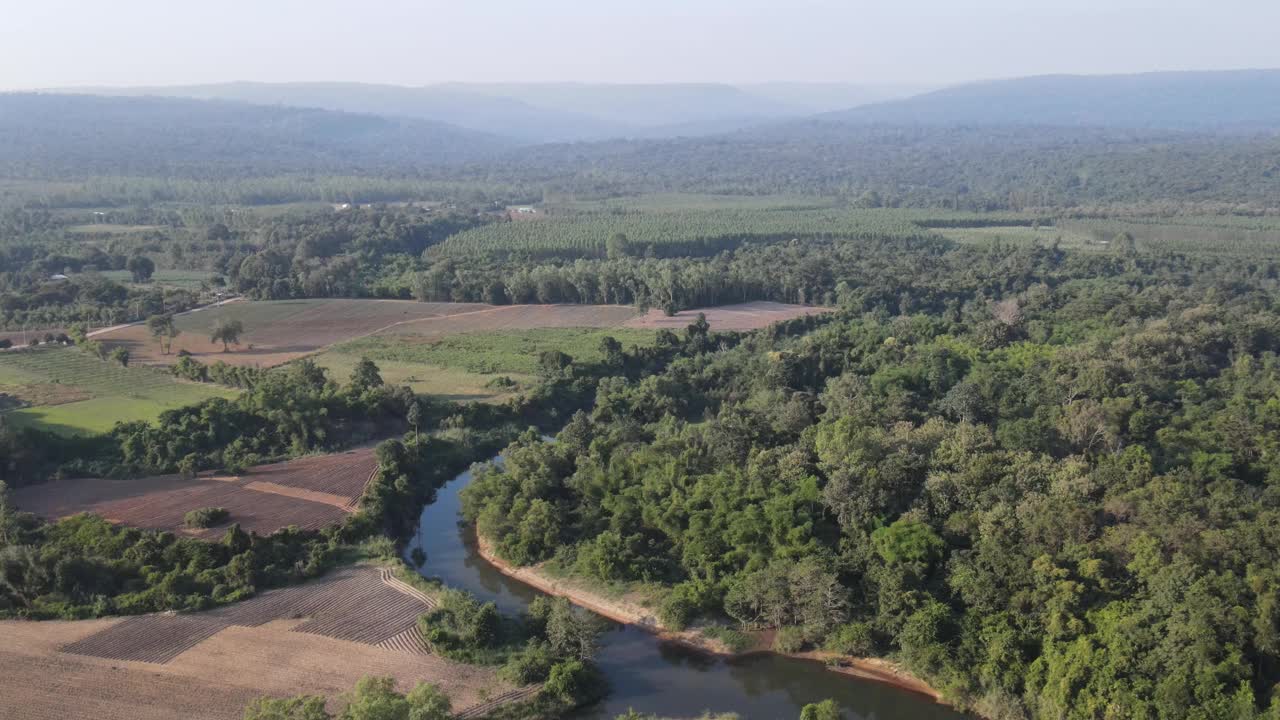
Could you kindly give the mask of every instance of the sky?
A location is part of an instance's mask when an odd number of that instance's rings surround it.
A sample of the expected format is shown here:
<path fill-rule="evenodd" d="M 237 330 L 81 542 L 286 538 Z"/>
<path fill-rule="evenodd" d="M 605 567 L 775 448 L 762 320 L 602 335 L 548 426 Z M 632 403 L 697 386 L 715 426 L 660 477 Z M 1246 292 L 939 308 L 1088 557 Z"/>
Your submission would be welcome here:
<path fill-rule="evenodd" d="M 0 90 L 93 85 L 159 85 L 233 81 L 354 81 L 420 85 L 442 82 L 750 82 L 797 81 L 879 84 L 936 84 L 1060 72 L 1089 74 L 1194 69 L 1280 68 L 1279 0 L 781 0 L 450 0 L 0 0 Z"/>

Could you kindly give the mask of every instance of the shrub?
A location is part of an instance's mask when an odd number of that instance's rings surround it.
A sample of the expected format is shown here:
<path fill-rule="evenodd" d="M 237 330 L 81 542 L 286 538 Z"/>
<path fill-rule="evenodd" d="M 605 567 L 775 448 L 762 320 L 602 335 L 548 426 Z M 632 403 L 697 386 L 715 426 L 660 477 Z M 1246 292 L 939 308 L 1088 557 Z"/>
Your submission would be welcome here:
<path fill-rule="evenodd" d="M 591 664 L 579 660 L 566 660 L 553 666 L 548 674 L 548 678 L 541 691 L 543 695 L 574 703 L 583 703 L 599 696 L 604 690 L 603 679 Z"/>
<path fill-rule="evenodd" d="M 683 583 L 672 588 L 671 592 L 663 599 L 658 609 L 658 617 L 665 626 L 674 630 L 683 630 L 694 620 L 700 610 L 700 599 L 696 588 L 688 583 Z"/>
<path fill-rule="evenodd" d="M 712 626 L 702 629 L 703 634 L 710 638 L 718 640 L 725 644 L 731 652 L 741 652 L 749 648 L 752 643 L 751 638 L 744 633 L 735 629 L 723 626 Z"/>
<path fill-rule="evenodd" d="M 780 628 L 776 633 L 773 643 L 773 649 L 782 653 L 793 653 L 798 652 L 804 647 L 805 641 L 803 628 L 791 626 Z"/>
<path fill-rule="evenodd" d="M 876 647 L 874 635 L 869 625 L 861 622 L 852 622 L 839 627 L 829 635 L 825 647 L 829 651 L 852 656 L 867 656 L 875 653 Z"/>
<path fill-rule="evenodd" d="M 514 685 L 523 686 L 546 680 L 555 662 L 555 657 L 548 642 L 531 639 L 523 650 L 511 657 L 500 671 L 501 677 Z"/>
<path fill-rule="evenodd" d="M 184 515 L 184 524 L 192 528 L 209 528 L 223 523 L 230 517 L 230 513 L 226 508 L 218 507 L 206 507 L 193 510 Z"/>

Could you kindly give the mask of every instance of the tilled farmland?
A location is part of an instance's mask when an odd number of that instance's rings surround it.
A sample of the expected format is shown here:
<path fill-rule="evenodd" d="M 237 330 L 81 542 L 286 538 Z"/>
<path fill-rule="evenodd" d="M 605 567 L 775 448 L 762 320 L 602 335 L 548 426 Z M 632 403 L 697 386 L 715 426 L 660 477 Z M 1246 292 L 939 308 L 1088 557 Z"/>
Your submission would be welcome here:
<path fill-rule="evenodd" d="M 204 613 L 186 614 L 163 613 L 128 618 L 108 628 L 61 647 L 62 652 L 112 659 L 164 664 L 229 626 L 258 627 L 281 619 L 302 619 L 289 630 L 375 646 L 393 647 L 405 643 L 405 633 L 416 633 L 416 618 L 434 605 L 429 598 L 394 580 L 388 573 L 365 568 L 347 568 L 308 584 L 269 591 L 246 601 Z"/>
<path fill-rule="evenodd" d="M 169 531 L 209 539 L 220 537 L 231 523 L 239 523 L 243 530 L 265 535 L 290 525 L 312 530 L 339 522 L 353 510 L 377 467 L 372 447 L 342 453 L 310 456 L 286 462 L 254 467 L 241 476 L 222 477 L 206 474 L 193 478 L 172 475 L 128 480 L 93 478 L 58 481 L 21 488 L 13 493 L 13 502 L 21 508 L 52 520 L 88 511 L 113 522 L 140 528 Z M 230 511 L 227 520 L 218 526 L 197 530 L 184 525 L 185 513 L 203 507 L 222 507 Z"/>
<path fill-rule="evenodd" d="M 404 692 L 420 681 L 436 683 L 449 695 L 457 712 L 520 696 L 491 669 L 455 663 L 429 654 L 416 627 L 416 617 L 431 607 L 433 599 L 378 568 L 360 566 L 341 570 L 313 583 L 270 591 L 239 604 L 200 613 L 166 614 L 75 622 L 0 622 L 0 665 L 13 670 L 0 676 L 0 717 L 22 720 L 190 718 L 194 720 L 239 718 L 247 701 L 259 695 L 284 696 L 305 693 L 338 697 L 364 675 L 390 675 Z"/>
<path fill-rule="evenodd" d="M 237 301 L 180 315 L 175 321 L 181 333 L 175 340 L 170 353 L 164 354 L 144 324 L 132 325 L 105 332 L 95 337 L 109 347 L 125 347 L 137 364 L 170 364 L 176 361 L 178 352 L 184 350 L 203 362 L 210 363 L 220 360 L 230 364 L 269 367 L 309 354 L 334 343 L 366 335 L 402 322 L 485 309 L 488 305 L 460 303 L 424 303 L 396 300 L 346 299 L 314 299 L 273 301 Z M 219 320 L 239 320 L 245 329 L 239 343 L 224 350 L 223 344 L 210 341 L 210 332 Z"/>
<path fill-rule="evenodd" d="M 712 331 L 746 331 L 764 328 L 773 323 L 821 313 L 831 312 L 832 308 L 761 301 L 738 304 L 694 309 L 682 311 L 672 316 L 667 316 L 660 310 L 652 310 L 645 315 L 634 318 L 624 323 L 624 327 L 681 330 L 696 321 L 699 312 L 704 314 Z"/>

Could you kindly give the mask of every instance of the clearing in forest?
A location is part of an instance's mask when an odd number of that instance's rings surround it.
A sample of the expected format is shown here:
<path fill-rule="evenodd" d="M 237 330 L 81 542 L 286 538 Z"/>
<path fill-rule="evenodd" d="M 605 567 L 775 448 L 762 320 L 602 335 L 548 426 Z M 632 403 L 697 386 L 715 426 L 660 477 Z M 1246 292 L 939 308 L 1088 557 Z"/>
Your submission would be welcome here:
<path fill-rule="evenodd" d="M 744 331 L 760 329 L 774 323 L 814 314 L 832 312 L 833 308 L 788 304 L 764 301 L 693 309 L 682 311 L 670 317 L 659 310 L 652 310 L 646 315 L 632 319 L 623 325 L 628 328 L 668 329 L 678 331 L 682 330 L 695 321 L 699 313 L 704 313 L 712 331 Z"/>
<path fill-rule="evenodd" d="M 342 569 L 304 585 L 268 591 L 246 601 L 201 613 L 159 614 L 113 619 L 65 622 L 0 621 L 0 665 L 7 669 L 0 678 L 0 716 L 17 720 L 89 717 L 105 720 L 145 720 L 180 717 L 194 720 L 239 718 L 250 699 L 263 695 L 290 696 L 300 693 L 337 697 L 366 675 L 394 676 L 403 692 L 421 680 L 439 685 L 458 712 L 513 690 L 492 669 L 460 664 L 426 653 L 415 619 L 431 607 L 431 599 L 394 578 L 386 569 L 360 566 Z"/>
<path fill-rule="evenodd" d="M 241 476 L 221 476 L 205 473 L 193 478 L 171 475 L 127 480 L 96 478 L 55 481 L 16 489 L 12 494 L 13 502 L 20 508 L 52 520 L 88 511 L 115 523 L 147 529 L 161 530 L 209 539 L 219 538 L 232 523 L 239 523 L 243 530 L 265 535 L 293 524 L 304 529 L 315 529 L 339 522 L 355 508 L 377 465 L 372 447 L 340 453 L 309 456 L 286 462 L 253 467 Z M 185 525 L 185 513 L 202 508 L 224 508 L 230 512 L 225 520 L 210 528 L 190 528 Z"/>
<path fill-rule="evenodd" d="M 73 348 L 48 346 L 0 352 L 0 408 L 4 421 L 18 427 L 31 426 L 68 435 L 109 431 L 117 422 L 155 419 L 166 410 L 196 403 L 215 396 L 235 397 L 236 391 L 214 385 L 185 382 L 157 369 L 131 366 L 123 367 L 113 361 L 104 361 Z"/>

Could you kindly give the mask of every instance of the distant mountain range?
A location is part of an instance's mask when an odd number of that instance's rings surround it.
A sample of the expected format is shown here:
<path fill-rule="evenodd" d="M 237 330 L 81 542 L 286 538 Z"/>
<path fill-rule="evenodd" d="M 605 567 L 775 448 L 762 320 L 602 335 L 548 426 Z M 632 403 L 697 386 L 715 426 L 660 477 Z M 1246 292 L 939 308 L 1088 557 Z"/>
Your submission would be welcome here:
<path fill-rule="evenodd" d="M 306 172 L 342 172 L 423 167 L 477 159 L 513 146 L 510 140 L 437 122 L 303 108 L 256 105 L 237 102 L 172 98 L 10 93 L 0 95 L 0 176 L 41 177 L 147 174 L 186 176 L 235 176 Z"/>
<path fill-rule="evenodd" d="M 351 83 L 264 83 L 236 82 L 205 85 L 119 88 L 89 87 L 54 90 L 105 96 L 147 96 L 229 100 L 259 104 L 292 106 L 431 120 L 530 143 L 631 138 L 654 138 L 713 134 L 824 111 L 850 108 L 861 103 L 904 97 L 916 89 L 907 87 L 830 84 L 777 83 L 740 87 L 724 84 L 584 84 L 578 83 L 488 84 L 454 83 L 421 87 Z"/>
<path fill-rule="evenodd" d="M 1178 130 L 1266 130 L 1280 128 L 1280 69 L 1207 72 L 1172 72 L 1099 76 L 1052 75 L 966 84 L 910 97 L 821 115 L 819 120 L 849 124 L 973 126 L 994 125 L 1047 126 L 1076 126 Z"/>
<path fill-rule="evenodd" d="M 146 174 L 215 178 L 297 173 L 393 173 L 528 182 L 631 183 L 637 177 L 686 189 L 786 190 L 789 177 L 816 187 L 858 187 L 870 177 L 881 186 L 922 186 L 928 183 L 903 168 L 937 166 L 948 151 L 970 163 L 1018 147 L 1008 166 L 1048 162 L 1060 149 L 1087 148 L 1089 163 L 1110 165 L 1107 154 L 1123 148 L 1132 173 L 1141 171 L 1144 153 L 1158 153 L 1167 167 L 1179 149 L 1194 148 L 1199 166 L 1247 151 L 1255 153 L 1235 186 L 1270 183 L 1280 167 L 1269 165 L 1280 134 L 1280 70 L 1081 76 L 1050 76 L 975 83 L 830 112 L 832 104 L 856 103 L 908 90 L 844 85 L 728 85 L 452 84 L 420 88 L 344 83 L 232 84 L 161 88 L 135 88 L 0 94 L 0 176 L 49 177 Z M 1096 188 L 1107 177 L 1081 165 L 1072 177 L 1053 181 L 1066 188 L 1076 181 Z M 980 188 L 984 167 L 958 168 L 948 183 Z M 1221 136 L 1254 138 L 1227 153 L 1212 145 Z M 1196 177 L 1194 168 L 1180 171 L 1183 179 Z M 892 167 L 876 168 L 873 157 Z M 449 166 L 467 164 L 465 173 Z"/>

